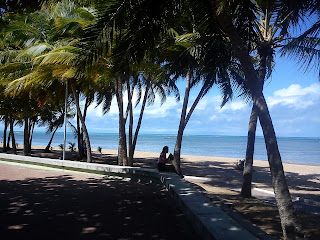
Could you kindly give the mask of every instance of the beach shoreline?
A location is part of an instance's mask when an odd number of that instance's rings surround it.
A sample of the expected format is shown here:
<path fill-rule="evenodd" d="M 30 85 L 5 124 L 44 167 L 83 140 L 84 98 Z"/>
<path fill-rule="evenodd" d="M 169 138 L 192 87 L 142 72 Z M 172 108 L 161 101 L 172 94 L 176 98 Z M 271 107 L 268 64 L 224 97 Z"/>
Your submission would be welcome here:
<path fill-rule="evenodd" d="M 189 176 L 202 177 L 210 179 L 210 184 L 236 190 L 241 189 L 242 181 L 242 171 L 235 170 L 235 163 L 241 158 L 219 157 L 215 157 L 188 155 L 181 155 L 181 168 L 183 174 Z M 289 163 L 283 162 L 283 166 L 290 191 L 292 195 L 314 200 L 320 202 L 320 166 L 301 163 Z M 273 192 L 270 170 L 268 161 L 262 160 L 254 160 L 254 170 L 252 182 L 254 187 Z M 136 151 L 134 157 L 134 166 L 139 167 L 155 168 L 159 153 Z M 95 164 L 96 163 L 117 165 L 117 150 L 107 149 L 102 149 L 101 154 L 96 149 L 92 149 Z M 61 159 L 62 151 L 59 147 L 52 147 L 53 153 L 43 153 L 44 146 L 32 146 L 33 152 L 32 156 L 39 157 L 56 158 Z M 76 160 L 76 152 L 72 153 L 66 149 L 67 160 Z M 19 150 L 21 155 L 21 144 Z"/>

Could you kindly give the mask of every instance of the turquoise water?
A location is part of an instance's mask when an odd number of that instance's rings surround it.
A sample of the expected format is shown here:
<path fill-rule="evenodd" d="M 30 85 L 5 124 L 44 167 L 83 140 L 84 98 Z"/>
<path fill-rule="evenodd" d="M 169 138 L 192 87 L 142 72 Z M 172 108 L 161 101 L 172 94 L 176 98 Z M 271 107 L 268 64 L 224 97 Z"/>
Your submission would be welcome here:
<path fill-rule="evenodd" d="M 185 155 L 210 156 L 222 157 L 245 158 L 246 144 L 247 137 L 239 136 L 207 136 L 187 135 L 189 136 L 184 136 L 182 144 L 182 154 Z M 320 165 L 320 138 L 291 138 L 278 137 L 278 143 L 283 162 L 315 163 Z M 175 141 L 175 135 L 157 134 L 141 134 L 138 138 L 136 149 L 137 151 L 154 152 L 161 152 L 163 146 L 169 146 L 169 152 L 173 152 Z M 118 145 L 118 134 L 96 133 L 91 133 L 90 137 L 92 148 L 102 147 L 102 149 L 117 149 Z M 254 160 L 267 160 L 267 158 L 264 141 L 263 137 L 257 137 L 256 140 Z M 42 132 L 35 132 L 33 138 L 32 144 L 46 146 L 51 136 Z M 52 146 L 57 146 L 63 142 L 63 133 L 57 132 L 53 141 Z M 16 140 L 19 144 L 23 144 L 23 132 L 16 132 Z M 72 133 L 67 133 L 67 142 L 77 142 Z M 3 136 L 0 132 L 0 139 L 2 140 Z"/>

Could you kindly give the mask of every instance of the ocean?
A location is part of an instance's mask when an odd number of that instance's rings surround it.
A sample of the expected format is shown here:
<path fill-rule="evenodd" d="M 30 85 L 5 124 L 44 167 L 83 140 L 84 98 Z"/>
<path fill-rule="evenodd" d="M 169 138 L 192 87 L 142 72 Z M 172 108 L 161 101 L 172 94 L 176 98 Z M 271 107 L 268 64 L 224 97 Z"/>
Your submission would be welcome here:
<path fill-rule="evenodd" d="M 247 137 L 241 136 L 221 136 L 199 135 L 185 135 L 182 144 L 182 155 L 210 156 L 221 157 L 228 157 L 242 159 L 245 157 Z M 283 162 L 287 162 L 311 164 L 320 164 L 320 138 L 278 137 L 278 142 L 281 155 Z M 155 152 L 160 153 L 164 145 L 169 146 L 169 152 L 173 153 L 176 139 L 176 135 L 164 134 L 139 134 L 136 151 Z M 118 134 L 110 133 L 89 133 L 92 148 L 96 148 L 99 146 L 103 149 L 112 149 L 116 150 L 118 147 Z M 267 156 L 263 137 L 256 136 L 256 140 L 254 158 L 256 160 L 267 160 Z M 51 136 L 43 132 L 34 132 L 32 145 L 37 145 L 46 146 Z M 52 146 L 57 146 L 62 143 L 64 134 L 61 132 L 57 132 L 52 142 Z M 16 140 L 18 144 L 23 144 L 23 131 L 15 131 Z M 67 135 L 67 143 L 72 142 L 77 144 L 77 139 L 74 138 L 73 134 L 69 132 Z M 2 140 L 4 132 L 0 132 L 0 139 Z"/>

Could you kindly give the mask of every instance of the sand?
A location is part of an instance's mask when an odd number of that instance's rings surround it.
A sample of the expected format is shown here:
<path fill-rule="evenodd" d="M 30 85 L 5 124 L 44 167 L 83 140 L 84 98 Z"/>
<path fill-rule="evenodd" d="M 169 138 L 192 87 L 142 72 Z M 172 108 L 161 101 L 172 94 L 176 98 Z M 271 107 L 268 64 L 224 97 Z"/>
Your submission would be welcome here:
<path fill-rule="evenodd" d="M 215 186 L 224 187 L 235 190 L 239 190 L 241 188 L 242 178 L 242 172 L 234 169 L 234 165 L 238 159 L 236 158 L 214 157 L 200 156 L 182 155 L 181 158 L 183 174 L 189 176 L 195 176 L 208 178 L 207 182 L 211 185 Z M 320 166 L 318 165 L 301 164 L 293 163 L 283 163 L 284 169 L 290 192 L 294 196 L 305 198 L 320 202 Z M 254 160 L 253 187 L 273 192 L 271 178 L 268 161 Z M 134 166 L 150 167 L 154 169 L 156 160 L 159 156 L 159 153 L 146 152 L 136 151 L 134 156 L 135 160 Z M 109 164 L 117 164 L 117 150 L 103 149 L 101 154 L 95 149 L 92 150 L 94 162 Z M 33 146 L 34 152 L 33 156 L 57 158 L 61 157 L 61 149 L 58 147 L 53 147 L 53 153 L 51 154 L 42 153 L 43 146 Z M 71 153 L 67 150 L 67 159 L 76 160 L 76 153 Z"/>

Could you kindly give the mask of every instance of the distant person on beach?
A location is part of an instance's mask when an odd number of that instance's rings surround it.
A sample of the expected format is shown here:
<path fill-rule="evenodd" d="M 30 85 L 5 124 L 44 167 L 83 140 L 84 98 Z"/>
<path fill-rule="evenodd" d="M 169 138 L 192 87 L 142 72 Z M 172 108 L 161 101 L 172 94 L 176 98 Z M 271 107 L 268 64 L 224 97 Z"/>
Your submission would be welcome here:
<path fill-rule="evenodd" d="M 166 158 L 166 154 L 167 154 L 169 150 L 168 146 L 164 146 L 161 153 L 160 154 L 158 161 L 158 170 L 160 171 L 164 171 L 168 170 L 166 168 L 166 163 L 167 163 L 173 160 L 173 156 L 171 153 L 168 158 Z"/>

